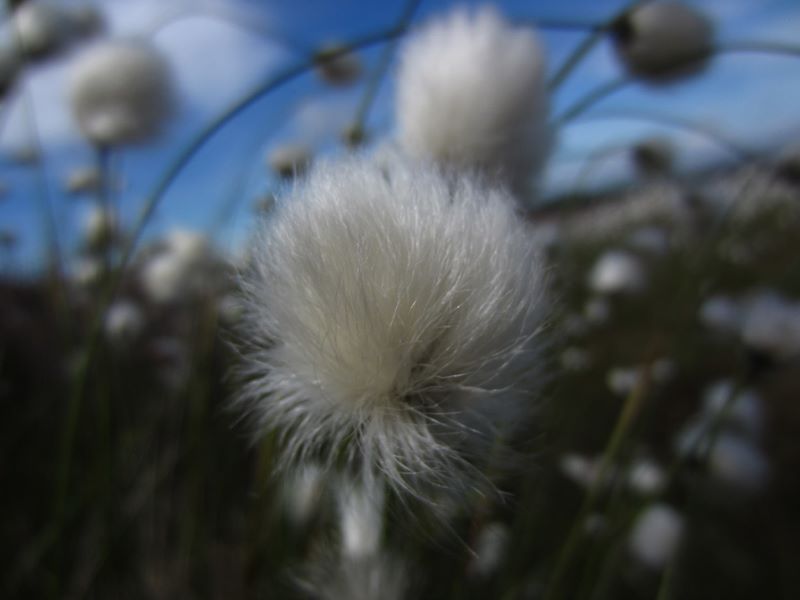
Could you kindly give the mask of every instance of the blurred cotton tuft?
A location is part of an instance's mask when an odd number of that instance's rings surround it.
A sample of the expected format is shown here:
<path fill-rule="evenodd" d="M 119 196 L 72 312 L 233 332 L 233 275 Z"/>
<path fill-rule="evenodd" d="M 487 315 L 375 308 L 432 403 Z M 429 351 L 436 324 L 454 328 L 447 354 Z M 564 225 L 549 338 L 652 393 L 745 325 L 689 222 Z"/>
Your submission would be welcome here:
<path fill-rule="evenodd" d="M 530 28 L 511 25 L 492 9 L 484 8 L 478 11 L 458 10 L 443 18 L 433 20 L 411 35 L 402 52 L 397 79 L 396 108 L 400 145 L 410 155 L 420 159 L 431 160 L 447 168 L 474 170 L 520 194 L 525 194 L 538 175 L 551 148 L 551 133 L 546 121 L 549 103 L 546 89 L 544 52 L 537 36 Z"/>
<path fill-rule="evenodd" d="M 76 61 L 71 78 L 71 97 L 72 111 L 82 132 L 88 140 L 98 145 L 116 145 L 140 142 L 159 134 L 171 113 L 174 102 L 174 94 L 169 67 L 159 51 L 148 43 L 131 39 L 105 42 L 90 49 Z"/>

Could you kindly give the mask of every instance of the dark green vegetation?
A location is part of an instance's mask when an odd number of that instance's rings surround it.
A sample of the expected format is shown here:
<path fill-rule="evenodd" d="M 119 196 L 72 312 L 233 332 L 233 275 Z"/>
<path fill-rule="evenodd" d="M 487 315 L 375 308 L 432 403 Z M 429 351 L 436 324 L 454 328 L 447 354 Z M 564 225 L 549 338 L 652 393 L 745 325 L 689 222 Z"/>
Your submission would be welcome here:
<path fill-rule="evenodd" d="M 758 287 L 772 288 L 791 298 L 800 298 L 800 210 L 792 205 L 766 209 L 744 221 L 696 224 L 694 231 L 665 223 L 672 245 L 664 255 L 640 252 L 651 282 L 641 295 L 611 298 L 609 320 L 576 331 L 565 325 L 590 299 L 585 280 L 596 257 L 607 248 L 625 247 L 626 228 L 588 240 L 564 238 L 551 251 L 555 309 L 539 426 L 522 444 L 528 452 L 521 472 L 500 481 L 504 503 L 475 498 L 468 510 L 453 513 L 447 526 L 432 525 L 424 510 L 415 506 L 413 520 L 396 499 L 389 502 L 385 539 L 389 552 L 405 563 L 411 598 L 792 598 L 800 595 L 800 477 L 800 426 L 798 361 L 764 365 L 734 337 L 714 333 L 697 321 L 700 303 L 712 293 L 739 294 Z M 49 285 L 6 282 L 0 289 L 0 480 L 2 520 L 2 597 L 11 598 L 244 598 L 303 597 L 293 579 L 336 543 L 338 532 L 330 495 L 323 494 L 316 515 L 302 526 L 293 525 L 285 511 L 283 480 L 274 474 L 274 440 L 250 447 L 245 426 L 228 406 L 236 382 L 227 376 L 236 359 L 226 343 L 231 329 L 219 323 L 215 301 L 208 297 L 167 309 L 148 307 L 145 330 L 124 345 L 104 341 L 85 370 L 80 364 L 97 299 L 72 292 L 54 295 Z M 678 461 L 672 448 L 675 435 L 698 410 L 704 388 L 723 376 L 755 388 L 764 399 L 766 423 L 762 446 L 770 465 L 770 481 L 764 490 L 747 493 L 715 483 L 701 461 Z M 633 493 L 618 479 L 588 492 L 565 477 L 559 465 L 564 453 L 606 454 L 608 466 L 622 467 L 644 453 L 663 467 L 669 483 L 656 497 Z M 637 514 L 658 499 L 685 515 L 685 537 L 676 555 L 663 570 L 649 569 L 631 557 L 627 537 Z M 605 379 L 610 368 L 652 364 L 657 358 L 669 358 L 676 368 L 673 378 L 658 383 L 646 367 L 637 387 L 627 396 L 611 393 Z M 508 526 L 508 543 L 497 568 L 486 574 L 476 574 L 472 552 L 485 524 L 499 522 Z M 563 369 L 558 358 L 566 346 L 584 349 L 589 361 L 583 369 Z M 584 516 L 603 523 L 587 534 Z"/>

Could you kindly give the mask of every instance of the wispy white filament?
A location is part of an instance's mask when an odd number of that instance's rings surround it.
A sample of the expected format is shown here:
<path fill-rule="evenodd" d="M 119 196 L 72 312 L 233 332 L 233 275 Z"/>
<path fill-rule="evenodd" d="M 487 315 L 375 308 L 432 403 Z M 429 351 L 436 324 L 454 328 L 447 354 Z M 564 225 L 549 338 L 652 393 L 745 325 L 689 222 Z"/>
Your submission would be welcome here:
<path fill-rule="evenodd" d="M 394 487 L 409 488 L 422 481 L 446 487 L 475 484 L 469 457 L 486 457 L 498 429 L 516 424 L 534 408 L 540 331 L 544 315 L 544 272 L 534 243 L 503 193 L 486 189 L 468 175 L 452 182 L 431 168 L 411 163 L 397 163 L 387 170 L 360 157 L 317 166 L 266 219 L 252 249 L 253 268 L 243 276 L 246 304 L 242 400 L 259 426 L 281 430 L 288 462 L 309 457 L 359 467 L 363 474 L 382 472 Z"/>

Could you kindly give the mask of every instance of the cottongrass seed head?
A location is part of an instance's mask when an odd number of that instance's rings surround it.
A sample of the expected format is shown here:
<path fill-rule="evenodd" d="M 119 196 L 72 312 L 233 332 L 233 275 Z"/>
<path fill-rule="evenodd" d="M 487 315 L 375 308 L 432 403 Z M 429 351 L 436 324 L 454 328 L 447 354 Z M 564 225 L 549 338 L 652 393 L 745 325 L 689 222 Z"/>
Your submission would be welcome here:
<path fill-rule="evenodd" d="M 469 175 L 452 181 L 433 168 L 400 161 L 387 170 L 360 156 L 336 162 L 325 162 L 313 168 L 264 221 L 252 251 L 252 266 L 242 276 L 246 307 L 241 329 L 242 383 L 240 401 L 252 417 L 257 430 L 271 429 L 280 431 L 286 466 L 314 459 L 355 472 L 366 480 L 384 476 L 392 489 L 428 499 L 439 490 L 474 489 L 485 481 L 475 463 L 498 451 L 497 433 L 508 433 L 531 413 L 541 372 L 537 370 L 546 305 L 544 271 L 533 239 L 503 193 L 487 189 Z"/>
<path fill-rule="evenodd" d="M 83 135 L 91 142 L 101 145 L 115 145 L 141 142 L 158 134 L 172 113 L 175 97 L 170 69 L 162 55 L 154 46 L 144 41 L 132 40 L 115 40 L 101 43 L 93 47 L 78 59 L 71 75 L 71 99 L 72 111 Z"/>
<path fill-rule="evenodd" d="M 703 69 L 712 55 L 714 30 L 710 20 L 691 6 L 675 1 L 639 2 L 617 20 L 612 28 L 612 35 L 616 51 L 627 72 L 650 83 L 668 83 L 686 76 L 695 74 Z"/>
<path fill-rule="evenodd" d="M 435 162 L 449 168 L 475 170 L 523 195 L 538 173 L 551 147 L 552 137 L 547 122 L 548 103 L 546 91 L 544 54 L 538 38 L 530 28 L 516 27 L 508 23 L 492 9 L 484 8 L 476 11 L 457 10 L 444 18 L 433 21 L 411 36 L 402 53 L 398 75 L 396 104 L 399 141 L 405 152 L 414 157 Z"/>

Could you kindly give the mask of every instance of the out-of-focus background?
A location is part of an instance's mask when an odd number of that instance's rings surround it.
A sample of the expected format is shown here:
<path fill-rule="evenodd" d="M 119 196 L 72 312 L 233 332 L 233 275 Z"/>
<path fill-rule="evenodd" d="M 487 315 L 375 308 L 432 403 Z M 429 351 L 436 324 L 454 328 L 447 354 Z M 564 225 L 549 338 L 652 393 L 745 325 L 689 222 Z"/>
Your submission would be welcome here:
<path fill-rule="evenodd" d="M 134 0 L 39 2 L 6 2 L 0 39 L 0 520 L 0 596 L 11 598 L 718 598 L 795 598 L 800 596 L 800 441 L 800 4 L 795 0 L 685 0 L 713 25 L 713 55 L 701 71 L 654 85 L 626 74 L 607 27 L 634 4 L 620 0 L 565 0 L 561 2 Z M 553 297 L 537 426 L 519 441 L 523 469 L 498 481 L 503 501 L 477 497 L 432 515 L 400 498 L 389 497 L 379 516 L 341 508 L 342 482 L 314 466 L 279 473 L 275 435 L 252 439 L 248 418 L 232 407 L 241 313 L 238 272 L 247 265 L 251 236 L 313 161 L 349 152 L 379 150 L 394 139 L 397 56 L 417 26 L 459 7 L 487 4 L 513 24 L 537 29 L 546 53 L 548 80 L 576 61 L 548 100 L 555 141 L 543 172 L 517 207 L 545 255 Z M 110 87 L 75 98 L 87 57 L 117 38 L 154 48 L 166 61 L 171 101 L 157 98 L 162 72 L 149 73 L 150 96 L 135 101 L 159 113 L 157 131 L 132 143 L 92 144 L 76 117 L 81 105 L 128 88 L 110 69 L 100 79 Z M 371 554 L 347 555 L 366 538 Z"/>
<path fill-rule="evenodd" d="M 302 2 L 118 0 L 96 3 L 104 18 L 106 33 L 71 46 L 44 62 L 25 69 L 21 77 L 26 94 L 12 93 L 3 106 L 2 156 L 4 200 L 0 209 L 4 226 L 17 234 L 12 269 L 27 275 L 41 268 L 43 260 L 41 221 L 29 196 L 40 184 L 39 173 L 17 160 L 40 141 L 48 192 L 66 249 L 76 242 L 86 209 L 63 189 L 71 173 L 94 162 L 93 150 L 82 140 L 69 111 L 69 74 L 76 59 L 104 36 L 147 36 L 165 53 L 179 89 L 180 101 L 162 136 L 148 144 L 118 153 L 125 175 L 118 194 L 123 219 L 133 220 L 140 203 L 179 151 L 199 129 L 265 79 L 308 59 L 318 48 L 389 30 L 403 14 L 405 2 Z M 716 56 L 703 75 L 664 88 L 635 84 L 614 93 L 560 132 L 537 202 L 545 202 L 566 193 L 631 182 L 634 176 L 627 154 L 613 151 L 650 136 L 667 137 L 676 147 L 677 168 L 684 174 L 731 163 L 736 157 L 726 145 L 690 129 L 646 120 L 649 113 L 700 124 L 734 145 L 756 153 L 774 154 L 796 139 L 800 125 L 800 85 L 796 58 L 786 54 L 731 52 Z M 330 87 L 312 72 L 299 76 L 247 109 L 206 145 L 175 180 L 146 231 L 152 237 L 177 225 L 210 231 L 225 248 L 237 253 L 245 242 L 254 201 L 273 190 L 277 182 L 264 160 L 271 150 L 285 143 L 302 144 L 317 154 L 341 150 L 341 134 L 355 120 L 371 71 L 375 69 L 386 44 L 376 43 L 359 53 L 364 75 L 345 87 Z M 800 7 L 791 0 L 712 0 L 690 3 L 715 21 L 715 37 L 720 45 L 752 41 L 792 44 L 797 42 Z M 509 19 L 555 26 L 541 30 L 551 73 L 575 49 L 586 32 L 569 26 L 599 24 L 626 5 L 621 1 L 572 0 L 565 3 L 493 2 Z M 552 97 L 552 114 L 557 115 L 587 92 L 622 75 L 609 40 L 602 41 Z M 393 77 L 383 77 L 365 123 L 374 142 L 393 132 Z M 415 12 L 414 21 L 419 23 L 457 3 L 425 0 Z M 35 125 L 24 115 L 31 106 Z M 587 160 L 603 157 L 587 169 Z"/>

